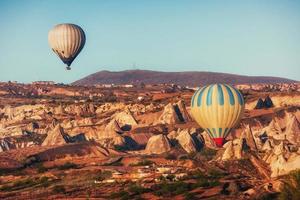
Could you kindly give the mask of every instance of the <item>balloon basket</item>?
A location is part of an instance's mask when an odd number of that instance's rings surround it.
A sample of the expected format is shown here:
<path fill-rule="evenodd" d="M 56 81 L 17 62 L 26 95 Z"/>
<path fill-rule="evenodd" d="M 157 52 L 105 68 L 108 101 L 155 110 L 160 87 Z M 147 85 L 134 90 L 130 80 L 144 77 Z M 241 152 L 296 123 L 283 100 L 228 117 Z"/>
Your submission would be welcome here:
<path fill-rule="evenodd" d="M 224 138 L 213 138 L 214 142 L 215 142 L 216 146 L 220 148 L 223 147 L 224 142 Z"/>

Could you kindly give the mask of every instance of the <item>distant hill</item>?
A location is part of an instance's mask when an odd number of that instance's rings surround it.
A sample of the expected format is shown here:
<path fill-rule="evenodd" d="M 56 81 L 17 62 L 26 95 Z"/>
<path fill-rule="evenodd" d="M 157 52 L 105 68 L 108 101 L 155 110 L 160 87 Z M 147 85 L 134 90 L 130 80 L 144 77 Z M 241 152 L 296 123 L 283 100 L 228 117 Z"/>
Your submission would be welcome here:
<path fill-rule="evenodd" d="M 90 75 L 71 84 L 78 85 L 83 85 L 106 84 L 137 84 L 142 82 L 146 84 L 151 84 L 172 83 L 180 85 L 191 86 L 196 86 L 215 83 L 241 84 L 246 83 L 287 83 L 298 82 L 293 80 L 278 77 L 258 76 L 245 76 L 232 74 L 211 72 L 185 71 L 187 72 L 163 72 L 159 71 L 139 70 L 128 70 L 124 71 L 115 72 L 109 71 L 100 71 L 96 73 Z"/>

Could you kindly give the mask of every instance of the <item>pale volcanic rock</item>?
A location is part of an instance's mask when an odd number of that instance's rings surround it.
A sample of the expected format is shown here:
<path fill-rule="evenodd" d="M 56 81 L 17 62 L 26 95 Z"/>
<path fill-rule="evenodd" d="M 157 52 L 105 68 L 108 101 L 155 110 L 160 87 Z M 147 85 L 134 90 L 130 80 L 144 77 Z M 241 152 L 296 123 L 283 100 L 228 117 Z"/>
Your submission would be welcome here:
<path fill-rule="evenodd" d="M 54 129 L 49 132 L 48 133 L 46 138 L 42 144 L 42 146 L 58 145 L 62 145 L 67 143 L 68 139 L 68 135 L 64 133 L 64 131 L 62 127 L 58 124 Z"/>
<path fill-rule="evenodd" d="M 106 132 L 104 135 L 102 131 L 99 135 L 98 139 L 96 141 L 102 145 L 103 147 L 110 148 L 114 148 L 116 146 L 125 146 L 126 144 L 125 138 L 118 134 L 114 132 Z"/>
<path fill-rule="evenodd" d="M 246 125 L 246 126 L 243 131 L 241 135 L 241 137 L 245 139 L 248 146 L 253 150 L 257 150 L 257 147 L 256 142 L 253 135 L 252 131 L 250 127 L 250 125 Z"/>
<path fill-rule="evenodd" d="M 65 119 L 62 123 L 61 121 L 61 126 L 65 129 L 70 129 L 74 128 L 73 121 L 72 121 L 69 119 Z"/>
<path fill-rule="evenodd" d="M 94 125 L 94 123 L 92 119 L 93 118 L 84 118 L 80 120 L 77 120 L 78 125 L 81 126 L 90 126 Z"/>
<path fill-rule="evenodd" d="M 114 132 L 121 133 L 123 132 L 120 127 L 118 123 L 115 119 L 114 119 L 110 121 L 105 128 L 105 132 L 109 132 L 113 131 Z"/>
<path fill-rule="evenodd" d="M 295 115 L 291 114 L 288 114 L 286 118 L 286 125 L 284 133 L 286 137 L 286 139 L 290 142 L 294 144 L 299 144 L 300 142 L 300 124 Z"/>
<path fill-rule="evenodd" d="M 171 140 L 172 139 L 176 139 L 176 136 L 177 138 L 179 134 L 178 131 L 174 130 L 172 131 L 169 133 L 168 133 L 167 137 Z"/>
<path fill-rule="evenodd" d="M 95 110 L 96 110 L 95 106 L 93 104 L 89 104 L 83 103 L 85 104 L 76 104 L 70 105 L 65 108 L 65 112 L 69 113 L 70 114 L 74 114 L 78 116 L 84 116 L 91 115 L 95 114 Z"/>
<path fill-rule="evenodd" d="M 179 101 L 175 104 L 177 105 L 182 116 L 185 122 L 192 121 L 192 120 L 186 108 L 185 102 L 182 100 Z"/>
<path fill-rule="evenodd" d="M 179 143 L 186 152 L 189 153 L 195 152 L 197 151 L 196 146 L 196 145 L 188 130 L 189 129 L 184 129 L 186 130 L 181 131 L 177 137 L 176 138 Z"/>
<path fill-rule="evenodd" d="M 0 152 L 6 151 L 11 149 L 11 145 L 9 141 L 5 138 L 4 139 L 0 139 Z"/>
<path fill-rule="evenodd" d="M 286 95 L 272 95 L 270 96 L 274 105 L 275 108 L 291 106 L 299 107 L 300 105 L 300 97 L 299 93 L 294 93 L 296 94 Z M 257 103 L 257 100 L 253 100 L 255 101 L 247 102 L 246 101 L 245 108 L 245 109 L 249 110 L 253 110 L 255 107 Z"/>
<path fill-rule="evenodd" d="M 46 110 L 45 105 L 39 104 L 35 104 L 37 105 L 23 105 L 15 107 L 7 106 L 4 109 L 4 115 L 8 116 L 8 119 L 12 122 L 17 122 L 22 121 L 27 118 L 30 119 L 41 119 L 41 117 L 40 116 L 44 114 L 44 110 Z"/>
<path fill-rule="evenodd" d="M 32 122 L 30 123 L 26 126 L 25 130 L 32 133 L 38 130 L 36 129 L 39 129 L 39 124 L 36 122 Z"/>
<path fill-rule="evenodd" d="M 114 114 L 112 118 L 116 120 L 120 127 L 126 126 L 127 125 L 134 126 L 138 124 L 137 121 L 129 109 L 126 109 L 125 111 L 117 113 L 115 115 Z"/>
<path fill-rule="evenodd" d="M 68 134 L 71 136 L 75 136 L 81 133 L 84 133 L 84 138 L 85 136 L 86 140 L 98 140 L 99 138 L 99 131 L 96 127 L 90 126 L 77 126 L 79 127 L 75 127 L 69 130 L 68 129 Z"/>
<path fill-rule="evenodd" d="M 48 132 L 52 130 L 58 125 L 59 125 L 59 124 L 58 120 L 54 118 L 50 124 L 49 123 L 45 129 L 45 132 Z"/>
<path fill-rule="evenodd" d="M 284 153 L 285 153 L 286 149 L 283 142 L 280 142 L 280 144 L 275 146 L 273 149 L 273 153 L 276 155 L 280 155 Z"/>
<path fill-rule="evenodd" d="M 267 152 L 272 150 L 273 149 L 271 143 L 271 141 L 270 140 L 266 140 L 261 149 L 262 151 L 266 151 Z"/>
<path fill-rule="evenodd" d="M 276 106 L 274 107 L 291 106 L 295 106 L 299 107 L 300 105 L 300 95 L 296 93 L 297 94 L 292 95 L 288 95 L 284 96 L 280 95 L 281 96 L 273 96 L 271 97 L 274 105 Z"/>
<path fill-rule="evenodd" d="M 282 175 L 288 174 L 291 171 L 298 169 L 300 169 L 300 155 L 298 154 L 294 153 L 287 159 L 283 157 L 285 156 L 281 155 L 277 156 L 277 158 L 271 161 L 270 165 L 272 172 L 271 177 L 276 177 Z"/>
<path fill-rule="evenodd" d="M 182 123 L 186 122 L 191 121 L 191 118 L 186 108 L 184 101 L 181 100 L 174 104 L 170 103 L 165 106 L 163 112 L 156 123 L 157 124 L 171 124 Z"/>
<path fill-rule="evenodd" d="M 272 172 L 271 177 L 275 177 L 287 174 L 291 171 L 298 169 L 300 169 L 300 154 L 296 152 L 290 152 L 288 147 L 283 143 L 285 142 L 281 142 L 277 145 L 274 145 L 274 146 L 273 150 L 266 154 L 263 159 L 265 162 L 269 164 Z"/>
<path fill-rule="evenodd" d="M 64 107 L 62 105 L 58 105 L 60 106 L 54 108 L 54 112 L 56 115 L 60 115 L 65 113 Z"/>
<path fill-rule="evenodd" d="M 23 135 L 23 129 L 22 131 L 21 127 L 17 126 L 10 126 L 0 129 L 0 138 L 15 136 L 18 136 Z"/>
<path fill-rule="evenodd" d="M 177 114 L 174 109 L 173 105 L 170 103 L 168 104 L 164 107 L 164 108 L 163 112 L 159 118 L 157 124 L 161 123 L 162 124 L 175 124 L 180 122 L 179 118 L 178 118 Z"/>
<path fill-rule="evenodd" d="M 264 128 L 263 127 L 262 132 L 266 132 L 268 136 L 270 136 L 274 138 L 274 139 L 281 140 L 285 139 L 280 126 L 278 122 L 277 123 L 276 119 L 272 119 L 272 120 L 267 127 Z"/>
<path fill-rule="evenodd" d="M 224 160 L 229 160 L 234 158 L 234 152 L 233 143 L 232 141 L 228 141 L 228 142 L 223 145 L 223 146 L 225 149 L 224 153 L 223 154 L 221 159 Z"/>
<path fill-rule="evenodd" d="M 231 141 L 229 141 L 222 146 L 226 149 L 225 150 L 221 158 L 221 160 L 228 160 L 241 159 L 243 156 L 243 145 L 244 141 L 241 137 L 240 139 L 235 139 Z"/>
<path fill-rule="evenodd" d="M 149 154 L 161 154 L 167 152 L 171 150 L 171 145 L 167 137 L 168 136 L 166 136 L 162 134 L 158 134 L 160 135 L 155 135 L 150 138 L 148 142 L 146 147 L 145 152 Z"/>
<path fill-rule="evenodd" d="M 95 105 L 93 103 L 89 103 L 91 104 L 88 104 L 88 112 L 93 114 L 96 113 L 96 109 L 97 109 Z"/>
<path fill-rule="evenodd" d="M 212 140 L 212 139 L 209 134 L 205 131 L 204 130 L 201 134 L 202 137 L 205 144 L 205 146 L 209 147 L 210 148 L 214 148 L 215 146 L 215 145 Z"/>
<path fill-rule="evenodd" d="M 116 120 L 112 119 L 110 122 L 104 129 L 105 130 L 100 130 L 98 134 L 98 138 L 97 141 L 105 147 L 110 148 L 114 147 L 115 146 L 124 146 L 126 143 L 125 139 L 123 136 L 119 135 L 119 133 L 123 133 Z"/>
<path fill-rule="evenodd" d="M 270 136 L 273 138 L 277 140 L 285 140 L 287 139 L 290 143 L 295 144 L 299 143 L 300 141 L 300 134 L 299 136 L 300 130 L 300 124 L 295 114 L 286 112 L 285 111 L 284 118 L 279 118 L 277 117 L 273 118 L 269 125 L 262 129 L 262 131 L 266 133 L 270 138 Z"/>
<path fill-rule="evenodd" d="M 102 105 L 97 107 L 95 112 L 98 114 L 104 113 L 110 111 L 124 110 L 126 106 L 124 103 L 106 103 Z"/>
<path fill-rule="evenodd" d="M 102 138 L 98 140 L 97 141 L 103 146 L 107 148 L 114 148 L 116 146 L 125 146 L 126 142 L 124 138 L 123 137 L 118 135 L 115 135 L 109 138 Z"/>

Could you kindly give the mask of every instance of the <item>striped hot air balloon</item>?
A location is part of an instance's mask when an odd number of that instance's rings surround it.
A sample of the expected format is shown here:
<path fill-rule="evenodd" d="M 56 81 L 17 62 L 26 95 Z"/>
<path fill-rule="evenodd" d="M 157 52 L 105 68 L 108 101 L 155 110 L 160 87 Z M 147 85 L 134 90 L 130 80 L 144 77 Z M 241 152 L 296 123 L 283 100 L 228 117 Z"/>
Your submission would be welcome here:
<path fill-rule="evenodd" d="M 238 123 L 243 114 L 244 110 L 244 99 L 242 95 L 238 90 L 231 86 L 226 84 L 211 84 L 203 87 L 196 91 L 192 98 L 191 103 L 191 113 L 196 122 L 209 134 L 214 141 L 217 146 L 220 147 L 223 145 L 224 140 L 228 135 L 233 127 Z"/>
<path fill-rule="evenodd" d="M 81 51 L 83 48 L 85 44 L 86 39 L 85 34 L 81 27 L 77 25 L 73 24 L 57 24 L 53 29 L 49 31 L 48 38 L 49 44 L 55 54 L 57 54 L 62 61 L 68 66 L 67 69 L 70 70 L 70 66 L 71 64 Z"/>

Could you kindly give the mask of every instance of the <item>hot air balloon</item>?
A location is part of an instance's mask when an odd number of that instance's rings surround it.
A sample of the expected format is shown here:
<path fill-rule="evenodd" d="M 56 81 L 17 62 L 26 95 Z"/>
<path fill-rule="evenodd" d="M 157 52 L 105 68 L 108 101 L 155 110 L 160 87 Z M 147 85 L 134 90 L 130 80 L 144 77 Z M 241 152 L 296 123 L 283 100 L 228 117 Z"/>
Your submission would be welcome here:
<path fill-rule="evenodd" d="M 77 25 L 73 24 L 59 24 L 49 31 L 48 38 L 49 44 L 52 49 L 67 66 L 67 69 L 70 70 L 70 66 L 74 60 L 76 58 L 83 48 L 85 44 L 86 39 L 85 34 L 81 27 Z"/>
<path fill-rule="evenodd" d="M 208 133 L 218 147 L 222 147 L 224 140 L 228 135 L 234 126 L 235 127 L 237 125 L 244 112 L 244 99 L 242 95 L 238 90 L 231 86 L 226 84 L 211 84 L 213 85 L 208 85 L 201 88 L 197 91 L 194 94 L 191 101 L 191 113 L 196 122 Z"/>

